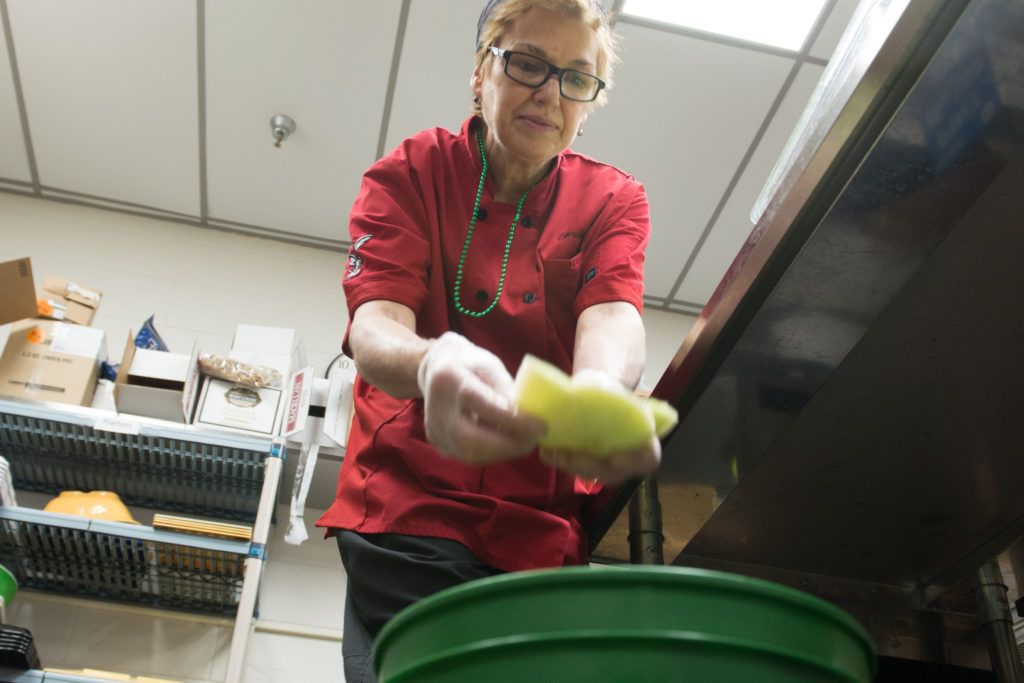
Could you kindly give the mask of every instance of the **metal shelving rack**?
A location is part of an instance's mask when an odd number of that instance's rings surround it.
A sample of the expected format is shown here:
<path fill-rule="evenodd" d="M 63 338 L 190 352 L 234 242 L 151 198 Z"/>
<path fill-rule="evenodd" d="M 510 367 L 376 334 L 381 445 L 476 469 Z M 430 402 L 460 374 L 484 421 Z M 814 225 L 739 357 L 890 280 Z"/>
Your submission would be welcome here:
<path fill-rule="evenodd" d="M 0 667 L 0 683 L 109 683 L 110 678 L 99 678 L 67 672 L 33 670 L 21 671 L 5 667 Z"/>
<path fill-rule="evenodd" d="M 265 472 L 264 459 L 276 447 L 272 439 L 225 432 L 216 432 L 139 417 L 112 419 L 107 413 L 84 408 L 54 408 L 52 404 L 0 400 L 0 449 L 11 465 L 12 476 L 20 489 L 56 494 L 62 490 L 114 490 L 126 504 L 252 522 L 255 518 Z"/>
<path fill-rule="evenodd" d="M 150 527 L 17 507 L 0 506 L 0 562 L 18 578 L 21 587 L 164 608 L 231 615 L 237 608 L 251 545 L 248 541 L 234 541 L 156 530 Z"/>
<path fill-rule="evenodd" d="M 250 522 L 254 525 L 251 542 L 224 540 L 37 510 L 0 506 L 0 561 L 27 587 L 162 608 L 236 615 L 225 683 L 236 683 L 242 679 L 285 449 L 284 440 L 205 430 L 134 416 L 113 417 L 104 411 L 35 402 L 0 399 L 0 454 L 8 459 L 17 488 L 53 493 L 69 489 L 116 491 L 126 504 Z M 51 672 L 22 672 L 17 680 L 78 680 L 54 677 Z"/>
<path fill-rule="evenodd" d="M 0 683 L 103 683 L 110 680 L 64 673 L 33 670 L 21 671 L 0 666 Z"/>

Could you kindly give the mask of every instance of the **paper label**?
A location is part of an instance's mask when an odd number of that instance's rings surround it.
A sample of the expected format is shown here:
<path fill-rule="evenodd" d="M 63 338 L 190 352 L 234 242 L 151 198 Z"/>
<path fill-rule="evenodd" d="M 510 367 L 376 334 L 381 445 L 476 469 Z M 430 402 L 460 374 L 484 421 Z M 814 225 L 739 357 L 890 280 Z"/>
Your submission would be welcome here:
<path fill-rule="evenodd" d="M 138 435 L 140 431 L 140 422 L 122 418 L 105 416 L 97 418 L 93 426 L 95 430 L 99 431 L 112 432 L 133 435 Z"/>
<path fill-rule="evenodd" d="M 330 386 L 323 427 L 323 433 L 329 438 L 342 447 L 346 446 L 353 398 L 353 386 L 356 373 L 354 361 L 347 357 L 343 357 L 329 372 Z"/>
<path fill-rule="evenodd" d="M 291 435 L 303 429 L 308 415 L 313 379 L 313 367 L 307 367 L 293 375 L 289 383 L 287 411 L 285 415 L 285 425 L 282 431 L 284 435 Z"/>
<path fill-rule="evenodd" d="M 97 359 L 104 341 L 104 330 L 71 324 L 61 323 L 54 323 L 52 341 L 50 347 L 51 351 Z"/>
<path fill-rule="evenodd" d="M 282 390 L 268 387 L 256 388 L 215 379 L 208 379 L 205 384 L 204 393 L 196 423 L 216 424 L 268 434 L 272 433 L 278 421 L 278 410 L 282 401 Z"/>

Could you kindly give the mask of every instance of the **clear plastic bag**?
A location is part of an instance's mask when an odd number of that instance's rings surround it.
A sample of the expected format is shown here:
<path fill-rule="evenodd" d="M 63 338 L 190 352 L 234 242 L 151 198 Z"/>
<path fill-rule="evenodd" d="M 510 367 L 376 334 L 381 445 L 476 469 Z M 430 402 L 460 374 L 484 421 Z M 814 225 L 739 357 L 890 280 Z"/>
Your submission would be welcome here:
<path fill-rule="evenodd" d="M 275 369 L 262 366 L 252 365 L 206 352 L 199 354 L 199 362 L 201 371 L 205 374 L 216 378 L 254 387 L 282 387 L 282 378 L 280 372 Z"/>

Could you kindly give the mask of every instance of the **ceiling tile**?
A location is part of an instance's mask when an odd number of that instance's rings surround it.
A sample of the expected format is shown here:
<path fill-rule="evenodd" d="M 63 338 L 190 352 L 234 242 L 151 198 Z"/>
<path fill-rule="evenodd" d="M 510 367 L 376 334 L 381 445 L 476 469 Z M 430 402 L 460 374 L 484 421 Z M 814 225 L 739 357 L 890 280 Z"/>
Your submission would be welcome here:
<path fill-rule="evenodd" d="M 676 295 L 677 300 L 706 303 L 712 294 L 753 229 L 750 212 L 803 111 L 824 69 L 816 65 L 803 64 L 798 74 L 734 190 Z"/>
<path fill-rule="evenodd" d="M 196 4 L 177 0 L 93 0 L 85 4 L 76 0 L 8 0 L 8 6 L 40 180 L 44 186 L 194 215 L 198 212 L 198 138 Z"/>
<path fill-rule="evenodd" d="M 388 151 L 410 134 L 438 125 L 455 131 L 468 115 L 476 22 L 484 0 L 379 0 L 372 2 L 237 0 L 90 0 L 6 0 L 40 178 L 48 194 L 131 211 L 177 212 L 183 218 L 333 246 L 347 241 L 347 217 L 362 175 L 381 149 Z M 792 58 L 622 21 L 623 62 L 608 106 L 593 113 L 573 148 L 631 173 L 647 186 L 654 227 L 647 260 L 647 294 L 665 298 L 678 280 L 792 67 Z M 695 258 L 676 297 L 699 307 L 709 296 L 751 229 L 747 214 L 800 112 L 821 67 L 804 67 Z M 31 173 L 5 44 L 0 46 L 0 188 L 25 190 Z M 836 0 L 811 55 L 829 58 L 858 2 Z M 299 130 L 275 149 L 268 120 L 279 112 L 295 118 Z M 395 42 L 405 4 L 409 9 L 391 101 L 387 98 Z M 167 230 L 181 230 L 180 223 L 166 222 Z"/>
<path fill-rule="evenodd" d="M 706 226 L 793 63 L 791 59 L 733 47 L 708 41 L 629 24 L 620 27 L 625 41 L 623 61 L 607 106 L 590 116 L 584 136 L 573 145 L 576 150 L 615 165 L 632 174 L 645 185 L 651 206 L 652 236 L 647 255 L 646 294 L 658 297 L 667 296 Z"/>
<path fill-rule="evenodd" d="M 405 138 L 422 130 L 440 126 L 456 132 L 469 115 L 472 95 L 469 84 L 474 65 L 476 23 L 483 4 L 480 0 L 412 0 L 385 149 L 391 150 Z"/>
<path fill-rule="evenodd" d="M 330 240 L 347 240 L 347 218 L 364 170 L 375 160 L 401 0 L 362 2 L 309 1 L 287 6 L 268 0 L 206 2 L 207 139 L 208 197 L 210 219 L 232 221 Z M 293 117 L 298 128 L 278 149 L 274 145 L 269 121 L 276 113 Z"/>
<path fill-rule="evenodd" d="M 4 31 L 0 31 L 0 149 L 4 150 L 0 157 L 0 179 L 28 182 L 32 181 L 19 109 L 17 105 L 17 101 L 12 72 L 10 67 L 8 47 Z"/>

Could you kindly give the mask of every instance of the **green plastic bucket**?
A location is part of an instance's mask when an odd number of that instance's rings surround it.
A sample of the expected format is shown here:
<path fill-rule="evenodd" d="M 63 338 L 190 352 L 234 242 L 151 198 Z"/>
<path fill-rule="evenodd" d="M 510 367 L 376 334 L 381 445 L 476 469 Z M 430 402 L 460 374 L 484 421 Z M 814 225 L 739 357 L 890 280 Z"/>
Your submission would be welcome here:
<path fill-rule="evenodd" d="M 15 596 L 18 590 L 18 585 L 16 577 L 4 566 L 0 564 L 0 623 L 6 621 L 5 609 L 9 607 Z"/>
<path fill-rule="evenodd" d="M 633 566 L 622 568 L 577 567 L 506 574 L 457 586 L 427 598 L 402 611 L 383 628 L 374 645 L 374 665 L 381 683 L 542 683 L 546 681 L 596 681 L 632 683 L 663 683 L 667 681 L 757 681 L 761 683 L 871 683 L 877 669 L 872 638 L 854 618 L 830 603 L 800 591 L 758 579 L 719 572 L 686 568 Z"/>

